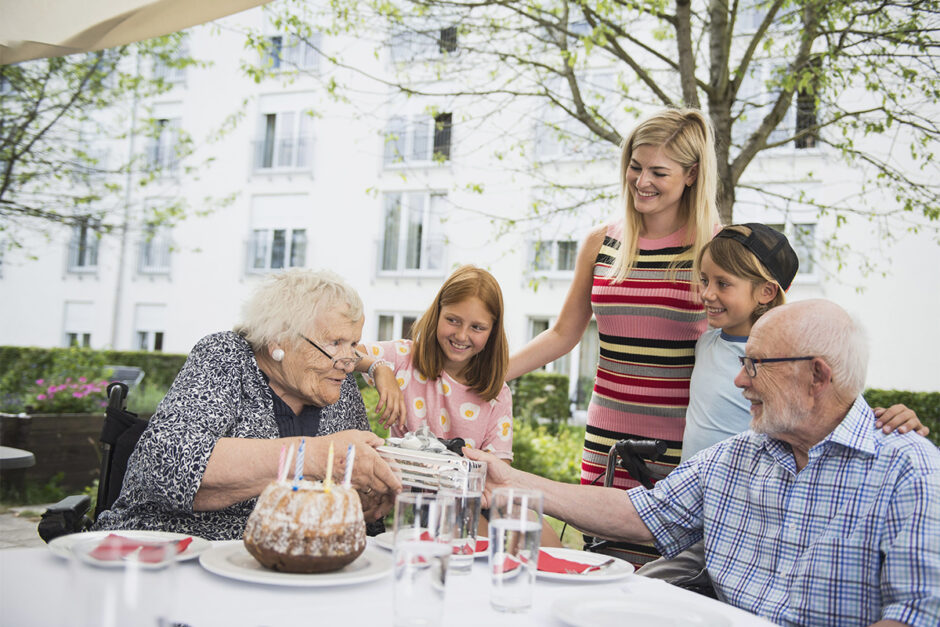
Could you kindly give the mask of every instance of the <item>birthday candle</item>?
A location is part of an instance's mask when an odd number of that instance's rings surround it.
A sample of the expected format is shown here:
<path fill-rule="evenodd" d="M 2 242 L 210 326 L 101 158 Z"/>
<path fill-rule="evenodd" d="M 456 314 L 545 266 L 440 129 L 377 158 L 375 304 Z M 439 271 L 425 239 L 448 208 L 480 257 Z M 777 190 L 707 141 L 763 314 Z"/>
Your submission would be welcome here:
<path fill-rule="evenodd" d="M 277 474 L 278 479 L 279 481 L 285 464 L 286 454 L 287 449 L 286 445 L 282 445 L 280 453 Z"/>
<path fill-rule="evenodd" d="M 324 488 L 328 493 L 332 484 L 332 468 L 334 456 L 334 451 L 333 442 L 331 442 L 328 452 L 327 465 L 325 478 L 324 483 Z"/>
<path fill-rule="evenodd" d="M 345 464 L 345 468 L 343 484 L 346 489 L 351 488 L 351 480 L 352 472 L 355 456 L 355 448 L 353 444 L 349 444 L 347 450 Z"/>
<path fill-rule="evenodd" d="M 279 483 L 285 481 L 293 458 L 294 452 L 294 447 L 293 443 L 289 446 L 287 455 L 280 473 L 278 479 Z"/>
<path fill-rule="evenodd" d="M 295 464 L 294 481 L 295 487 L 303 478 L 304 455 L 305 443 L 305 438 L 302 437 L 297 453 L 296 463 Z"/>

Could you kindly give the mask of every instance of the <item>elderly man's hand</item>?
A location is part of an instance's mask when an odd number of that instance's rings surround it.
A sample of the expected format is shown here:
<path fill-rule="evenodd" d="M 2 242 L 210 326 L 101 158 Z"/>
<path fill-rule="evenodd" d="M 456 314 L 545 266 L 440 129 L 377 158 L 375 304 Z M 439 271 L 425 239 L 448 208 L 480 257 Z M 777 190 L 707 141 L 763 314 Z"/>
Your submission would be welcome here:
<path fill-rule="evenodd" d="M 333 481 L 338 482 L 342 481 L 345 473 L 346 448 L 352 443 L 356 450 L 351 480 L 352 485 L 359 493 L 365 518 L 369 521 L 379 519 L 391 510 L 395 497 L 401 490 L 401 483 L 388 465 L 374 449 L 384 443 L 383 439 L 370 432 L 357 430 L 346 430 L 318 439 L 317 456 L 322 458 L 318 462 L 325 465 L 326 455 L 322 452 L 327 450 L 332 441 L 335 455 L 333 473 Z"/>
<path fill-rule="evenodd" d="M 882 429 L 884 433 L 891 433 L 894 429 L 901 433 L 905 433 L 912 430 L 922 436 L 927 436 L 929 433 L 929 428 L 922 424 L 914 411 L 901 404 L 896 404 L 886 409 L 879 407 L 873 408 L 874 413 L 876 420 L 875 426 Z"/>
<path fill-rule="evenodd" d="M 475 461 L 487 462 L 487 472 L 486 483 L 483 494 L 482 505 L 484 508 L 489 507 L 492 491 L 501 487 L 509 487 L 511 484 L 511 474 L 513 471 L 512 467 L 496 456 L 480 450 L 466 447 L 462 449 L 465 457 Z"/>

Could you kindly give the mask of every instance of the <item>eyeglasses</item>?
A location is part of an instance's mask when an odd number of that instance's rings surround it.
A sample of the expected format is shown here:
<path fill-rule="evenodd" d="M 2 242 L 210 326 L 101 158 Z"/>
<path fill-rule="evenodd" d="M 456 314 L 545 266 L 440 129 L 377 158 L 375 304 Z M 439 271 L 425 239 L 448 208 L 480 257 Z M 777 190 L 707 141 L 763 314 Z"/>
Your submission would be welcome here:
<path fill-rule="evenodd" d="M 333 367 L 342 370 L 347 371 L 354 368 L 364 357 L 363 355 L 353 348 L 354 357 L 348 357 L 338 358 L 333 356 L 313 341 L 301 334 L 299 334 L 300 336 L 324 355 L 331 359 Z"/>
<path fill-rule="evenodd" d="M 742 366 L 749 377 L 756 377 L 757 373 L 757 365 L 770 363 L 812 360 L 816 356 L 787 357 L 771 358 L 754 358 L 743 356 L 739 356 L 739 360 Z"/>

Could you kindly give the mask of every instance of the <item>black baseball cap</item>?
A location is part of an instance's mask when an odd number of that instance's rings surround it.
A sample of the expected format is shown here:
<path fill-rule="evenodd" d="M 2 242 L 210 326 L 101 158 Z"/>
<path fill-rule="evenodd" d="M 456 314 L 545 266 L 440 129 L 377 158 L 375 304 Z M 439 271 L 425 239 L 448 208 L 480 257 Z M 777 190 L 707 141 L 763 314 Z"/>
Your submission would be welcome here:
<path fill-rule="evenodd" d="M 785 235 L 779 231 L 762 223 L 747 223 L 739 226 L 750 228 L 751 233 L 746 235 L 729 227 L 724 228 L 714 237 L 719 238 L 729 238 L 739 242 L 755 255 L 758 259 L 767 269 L 771 275 L 785 291 L 789 288 L 799 268 L 799 260 Z"/>

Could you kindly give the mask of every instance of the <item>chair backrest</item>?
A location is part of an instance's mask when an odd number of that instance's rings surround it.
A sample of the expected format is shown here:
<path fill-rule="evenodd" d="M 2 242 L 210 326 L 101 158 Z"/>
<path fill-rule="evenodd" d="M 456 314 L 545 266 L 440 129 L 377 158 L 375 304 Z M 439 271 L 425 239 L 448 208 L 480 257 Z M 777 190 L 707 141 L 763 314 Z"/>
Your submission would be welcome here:
<path fill-rule="evenodd" d="M 115 382 L 119 382 L 124 383 L 131 390 L 140 383 L 145 374 L 142 368 L 133 366 L 109 365 L 104 368 L 112 370 L 108 380 Z"/>
<path fill-rule="evenodd" d="M 100 513 L 110 508 L 119 495 L 129 458 L 149 422 L 126 410 L 126 400 L 129 386 L 120 382 L 113 382 L 107 387 L 108 401 L 105 419 L 100 439 L 102 443 L 102 455 L 96 506 L 94 515 L 95 521 Z"/>

